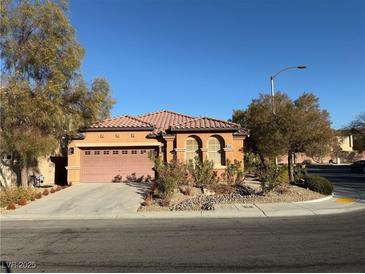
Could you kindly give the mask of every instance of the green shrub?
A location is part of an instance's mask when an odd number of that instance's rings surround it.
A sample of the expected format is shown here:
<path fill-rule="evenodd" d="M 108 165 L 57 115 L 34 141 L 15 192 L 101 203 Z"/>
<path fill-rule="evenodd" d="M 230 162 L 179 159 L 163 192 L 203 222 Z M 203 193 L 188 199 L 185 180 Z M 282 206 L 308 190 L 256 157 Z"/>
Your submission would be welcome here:
<path fill-rule="evenodd" d="M 164 163 L 160 158 L 153 154 L 151 154 L 150 159 L 154 161 L 154 167 L 157 173 L 157 178 L 156 180 L 157 188 L 162 198 L 169 198 L 173 193 L 175 189 L 179 186 L 188 184 L 188 173 L 186 165 L 185 165 L 178 161 L 174 160 L 169 163 Z"/>
<path fill-rule="evenodd" d="M 226 163 L 226 168 L 222 176 L 223 181 L 229 184 L 238 184 L 244 180 L 244 173 L 242 168 L 242 164 L 240 161 L 234 160 L 234 162 L 232 164 L 228 159 Z"/>
<path fill-rule="evenodd" d="M 333 186 L 331 182 L 325 178 L 320 176 L 314 175 L 307 175 L 305 178 L 305 184 L 307 188 L 313 191 L 318 192 L 325 195 L 331 195 L 333 191 Z"/>
<path fill-rule="evenodd" d="M 285 167 L 276 166 L 276 165 L 272 163 L 269 163 L 265 166 L 260 166 L 256 171 L 257 175 L 259 178 L 261 182 L 261 187 L 263 192 L 265 193 L 270 191 L 274 189 L 283 182 L 278 181 L 279 175 L 283 172 L 284 168 L 286 171 Z"/>
<path fill-rule="evenodd" d="M 218 178 L 217 174 L 214 170 L 214 165 L 213 161 L 206 160 L 202 161 L 201 161 L 197 158 L 196 157 L 195 161 L 191 161 L 188 165 L 188 170 L 191 177 L 195 186 L 201 188 L 205 188 L 209 185 L 218 183 Z"/>
<path fill-rule="evenodd" d="M 258 156 L 252 152 L 248 151 L 244 154 L 244 164 L 246 172 L 251 173 L 256 173 L 257 167 L 259 166 L 261 162 Z"/>
<path fill-rule="evenodd" d="M 277 180 L 280 184 L 288 184 L 289 182 L 289 178 L 287 166 L 284 166 L 280 168 L 280 170 Z"/>
<path fill-rule="evenodd" d="M 308 175 L 307 170 L 299 166 L 295 166 L 293 167 L 294 171 L 294 182 L 297 186 L 298 185 L 302 184 L 305 180 L 305 179 Z"/>

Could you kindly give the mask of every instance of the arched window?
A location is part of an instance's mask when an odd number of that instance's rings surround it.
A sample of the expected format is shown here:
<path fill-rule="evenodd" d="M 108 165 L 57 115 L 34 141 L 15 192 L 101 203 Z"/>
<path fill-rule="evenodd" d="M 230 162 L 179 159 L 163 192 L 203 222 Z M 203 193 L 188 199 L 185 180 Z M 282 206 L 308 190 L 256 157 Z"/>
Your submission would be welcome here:
<path fill-rule="evenodd" d="M 198 157 L 200 160 L 200 144 L 197 139 L 193 137 L 190 137 L 186 139 L 186 163 L 189 163 L 190 161 L 195 159 L 195 157 Z"/>
<path fill-rule="evenodd" d="M 211 137 L 208 139 L 207 154 L 207 159 L 214 162 L 214 165 L 224 165 L 224 151 L 222 145 L 222 141 L 221 141 L 216 137 Z"/>

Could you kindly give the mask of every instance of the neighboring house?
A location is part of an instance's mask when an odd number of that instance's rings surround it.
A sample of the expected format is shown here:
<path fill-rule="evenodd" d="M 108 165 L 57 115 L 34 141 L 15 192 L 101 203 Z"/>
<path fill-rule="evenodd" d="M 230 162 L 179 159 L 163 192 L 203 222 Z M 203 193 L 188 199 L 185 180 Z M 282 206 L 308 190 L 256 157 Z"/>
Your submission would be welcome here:
<path fill-rule="evenodd" d="M 238 160 L 243 164 L 243 154 L 244 140 L 247 135 L 247 131 L 234 123 L 206 117 L 195 117 L 164 110 L 134 117 L 127 115 L 104 120 L 80 131 L 83 137 L 70 141 L 68 152 L 68 182 L 111 182 L 116 175 L 121 175 L 124 181 L 129 176 L 143 177 L 154 176 L 153 163 L 148 156 L 151 151 L 155 152 L 165 161 L 171 161 L 173 158 L 186 163 L 198 156 L 202 160 L 208 159 L 214 161 L 214 168 L 220 175 L 225 169 L 227 160 L 233 161 Z"/>
<path fill-rule="evenodd" d="M 308 156 L 304 153 L 296 153 L 295 158 L 295 163 L 301 163 L 306 160 L 313 161 L 319 163 L 335 163 L 339 164 L 345 162 L 351 162 L 355 160 L 359 157 L 361 158 L 361 155 L 357 155 L 358 153 L 353 150 L 353 136 L 347 132 L 338 130 L 336 132 L 336 136 L 338 143 L 338 148 L 333 150 L 331 153 L 322 157 L 313 159 L 313 158 Z M 287 157 L 288 156 L 284 155 L 279 158 L 279 163 L 287 163 Z"/>
<path fill-rule="evenodd" d="M 342 151 L 347 152 L 352 152 L 353 150 L 353 135 L 349 134 L 351 135 L 346 135 L 336 136 L 338 141 L 338 143 Z"/>

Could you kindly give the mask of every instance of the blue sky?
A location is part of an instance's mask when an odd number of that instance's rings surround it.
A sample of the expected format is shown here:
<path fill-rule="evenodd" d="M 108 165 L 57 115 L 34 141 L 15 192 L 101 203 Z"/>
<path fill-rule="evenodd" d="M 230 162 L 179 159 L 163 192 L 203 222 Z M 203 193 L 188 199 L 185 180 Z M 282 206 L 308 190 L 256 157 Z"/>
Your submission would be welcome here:
<path fill-rule="evenodd" d="M 344 126 L 365 109 L 365 1 L 353 0 L 258 0 L 254 1 L 234 0 L 71 0 L 70 5 L 70 18 L 80 42 L 86 51 L 82 69 L 85 79 L 89 81 L 96 77 L 105 77 L 110 83 L 113 95 L 117 102 L 112 111 L 112 115 L 130 114 L 134 115 L 162 109 L 168 109 L 193 115 L 210 116 L 223 119 L 231 118 L 232 109 L 244 108 L 260 93 L 270 93 L 269 76 L 286 66 L 306 64 L 309 69 L 287 71 L 280 75 L 275 82 L 276 90 L 286 91 L 291 98 L 296 98 L 304 92 L 312 92 L 320 98 L 321 107 L 328 110 L 335 128 Z"/>

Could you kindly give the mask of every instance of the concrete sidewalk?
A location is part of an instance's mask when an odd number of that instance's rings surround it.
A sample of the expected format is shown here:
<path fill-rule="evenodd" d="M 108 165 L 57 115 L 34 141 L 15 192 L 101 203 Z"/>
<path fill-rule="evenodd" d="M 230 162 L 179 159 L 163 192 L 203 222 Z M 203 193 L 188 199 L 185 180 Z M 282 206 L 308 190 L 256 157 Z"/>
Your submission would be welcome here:
<path fill-rule="evenodd" d="M 365 210 L 365 201 L 348 198 L 335 198 L 330 196 L 323 199 L 303 202 L 283 203 L 244 204 L 228 204 L 216 205 L 214 211 L 167 212 L 144 212 L 138 213 L 139 218 L 192 218 L 197 217 L 220 218 L 233 218 L 256 217 L 280 217 L 303 216 L 324 215 L 345 213 L 360 210 Z"/>
<path fill-rule="evenodd" d="M 46 215 L 40 214 L 36 215 L 18 214 L 8 214 L 1 216 L 1 220 L 60 220 L 64 220 L 68 219 L 73 220 L 78 219 L 82 220 L 89 219 L 158 219 L 181 218 L 230 218 L 261 217 L 259 218 L 276 217 L 304 216 L 323 215 L 345 213 L 360 210 L 365 210 L 365 201 L 351 198 L 337 198 L 329 196 L 323 199 L 303 202 L 283 203 L 247 204 L 230 204 L 216 205 L 214 211 L 176 211 L 142 212 L 120 212 L 112 211 L 106 214 L 99 214 L 95 212 L 92 214 L 77 214 L 74 212 L 71 214 Z"/>

